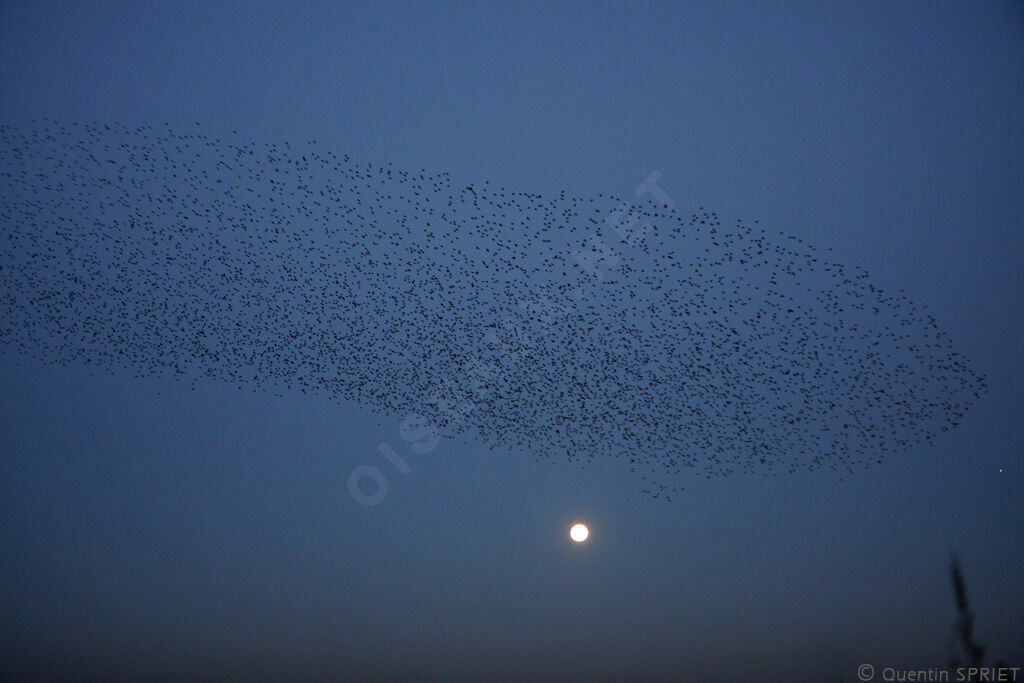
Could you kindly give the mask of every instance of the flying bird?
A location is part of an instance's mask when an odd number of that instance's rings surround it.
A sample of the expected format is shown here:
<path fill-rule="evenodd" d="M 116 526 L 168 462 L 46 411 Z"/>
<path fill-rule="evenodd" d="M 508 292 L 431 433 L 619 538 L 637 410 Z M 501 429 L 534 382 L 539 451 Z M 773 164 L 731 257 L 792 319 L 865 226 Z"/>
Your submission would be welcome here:
<path fill-rule="evenodd" d="M 169 373 L 188 380 L 206 377 L 265 391 L 302 391 L 357 402 L 383 415 L 412 415 L 442 436 L 469 435 L 494 451 L 585 463 L 594 458 L 620 458 L 642 477 L 649 495 L 669 498 L 688 472 L 704 477 L 824 470 L 846 473 L 873 465 L 956 426 L 987 386 L 925 308 L 872 282 L 870 275 L 797 238 L 700 209 L 686 215 L 663 203 L 605 195 L 582 197 L 562 191 L 548 196 L 454 178 L 449 172 L 406 171 L 387 163 L 360 163 L 316 144 L 260 143 L 162 127 L 44 121 L 0 128 L 0 210 L 5 234 L 0 250 L 0 343 L 45 362 L 95 364 L 145 375 Z"/>

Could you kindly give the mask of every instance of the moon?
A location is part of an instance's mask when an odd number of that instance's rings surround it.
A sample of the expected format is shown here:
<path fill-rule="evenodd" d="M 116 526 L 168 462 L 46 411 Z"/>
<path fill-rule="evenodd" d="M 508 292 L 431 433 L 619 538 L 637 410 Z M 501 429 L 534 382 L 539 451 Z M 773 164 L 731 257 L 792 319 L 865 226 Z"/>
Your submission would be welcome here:
<path fill-rule="evenodd" d="M 577 523 L 572 526 L 569 532 L 570 537 L 574 542 L 581 543 L 587 540 L 589 536 L 589 530 L 587 526 L 581 523 Z"/>

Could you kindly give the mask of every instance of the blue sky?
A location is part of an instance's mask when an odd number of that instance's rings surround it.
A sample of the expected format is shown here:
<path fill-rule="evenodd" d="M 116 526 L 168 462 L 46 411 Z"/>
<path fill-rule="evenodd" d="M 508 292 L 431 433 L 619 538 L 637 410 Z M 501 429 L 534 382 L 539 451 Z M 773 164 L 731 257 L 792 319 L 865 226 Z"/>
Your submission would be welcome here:
<path fill-rule="evenodd" d="M 654 171 L 682 214 L 706 208 L 803 239 L 927 308 L 990 387 L 956 429 L 847 477 L 801 471 L 790 476 L 681 479 L 686 490 L 671 501 L 651 500 L 619 461 L 537 463 L 520 453 L 491 453 L 477 441 L 446 438 L 429 454 L 414 453 L 400 433 L 401 415 L 378 415 L 353 402 L 286 390 L 282 396 L 203 379 L 197 383 L 50 361 L 4 347 L 0 396 L 0 665 L 5 675 L 174 679 L 185 675 L 277 677 L 643 678 L 673 680 L 853 680 L 858 664 L 915 668 L 944 667 L 955 614 L 948 569 L 950 552 L 961 553 L 980 641 L 1014 667 L 1024 663 L 1024 584 L 1021 580 L 1022 363 L 1021 346 L 1024 197 L 1024 13 L 1013 3 L 297 3 L 4 3 L 0 10 L 0 123 L 30 128 L 32 119 L 161 126 L 263 143 L 307 143 L 353 159 L 550 196 L 628 195 Z M 380 468 L 390 487 L 380 505 L 362 507 L 349 496 L 347 477 L 361 464 Z M 568 543 L 567 527 L 579 518 L 590 523 L 593 538 L 583 547 Z M 410 466 L 403 476 L 378 451 L 389 443 Z"/>

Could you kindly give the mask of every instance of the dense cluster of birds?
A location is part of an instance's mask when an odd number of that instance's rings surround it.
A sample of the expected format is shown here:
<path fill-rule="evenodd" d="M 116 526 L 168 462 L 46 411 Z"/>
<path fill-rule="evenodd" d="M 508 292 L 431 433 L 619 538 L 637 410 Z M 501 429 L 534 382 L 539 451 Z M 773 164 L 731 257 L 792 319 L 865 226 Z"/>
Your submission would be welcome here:
<path fill-rule="evenodd" d="M 929 314 L 903 296 L 875 287 L 864 270 L 845 266 L 801 240 L 737 221 L 729 226 L 703 208 L 688 216 L 655 199 L 516 192 L 486 183 L 456 182 L 449 173 L 408 172 L 385 164 L 359 163 L 310 143 L 298 146 L 225 140 L 163 127 L 36 121 L 22 127 L 0 126 L 0 343 L 46 362 L 98 364 L 145 374 L 169 372 L 191 379 L 210 377 L 273 391 L 302 390 L 354 401 L 397 420 L 410 415 L 441 437 L 461 434 L 497 451 L 584 461 L 597 457 L 620 457 L 642 472 L 650 495 L 669 497 L 682 480 L 673 474 L 690 469 L 703 476 L 827 469 L 848 473 L 951 429 L 986 388 Z"/>

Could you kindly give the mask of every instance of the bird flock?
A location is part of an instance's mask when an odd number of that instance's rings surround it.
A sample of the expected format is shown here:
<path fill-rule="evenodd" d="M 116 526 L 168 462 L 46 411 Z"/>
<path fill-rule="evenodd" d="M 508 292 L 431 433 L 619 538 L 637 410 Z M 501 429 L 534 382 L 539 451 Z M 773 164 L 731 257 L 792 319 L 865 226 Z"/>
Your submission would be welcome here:
<path fill-rule="evenodd" d="M 350 401 L 446 438 L 459 435 L 494 451 L 585 463 L 594 458 L 621 458 L 646 481 L 647 494 L 669 498 L 692 473 L 707 477 L 826 469 L 845 474 L 877 463 L 955 426 L 985 391 L 985 383 L 926 311 L 902 294 L 877 288 L 864 270 L 843 265 L 802 240 L 739 221 L 729 224 L 703 208 L 687 216 L 660 200 L 518 192 L 486 182 L 459 182 L 449 173 L 411 172 L 385 164 L 357 162 L 312 142 L 294 146 L 206 136 L 202 128 L 43 121 L 0 127 L 0 347 L 50 363 L 85 363 L 147 375 L 169 373 L 188 380 L 211 378 L 266 391 L 304 391 Z"/>

